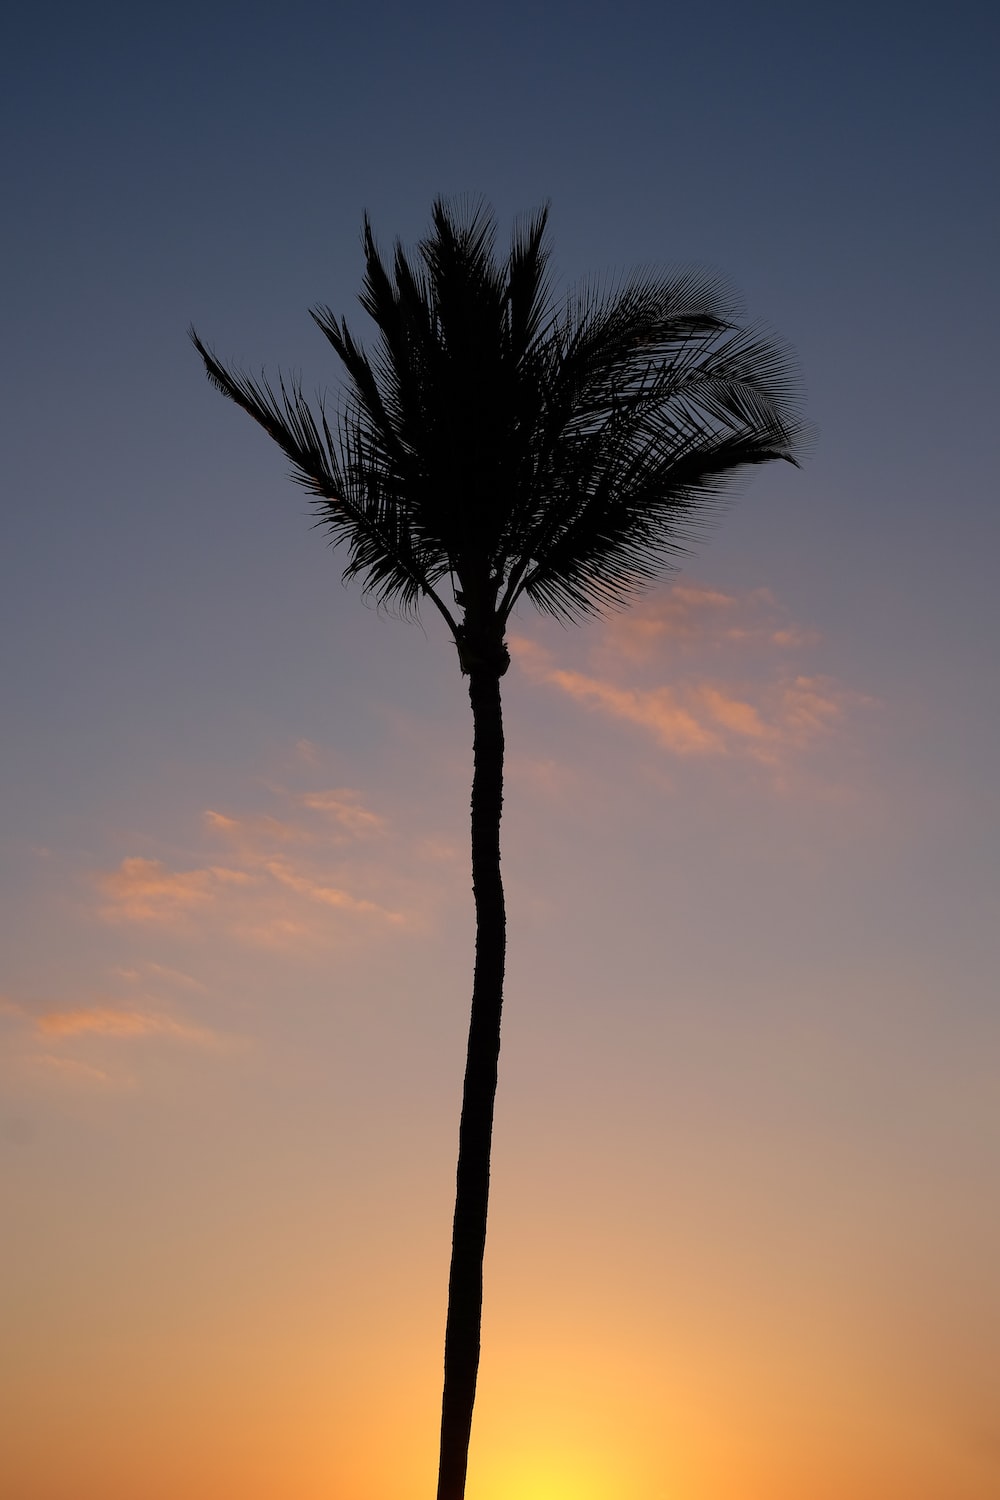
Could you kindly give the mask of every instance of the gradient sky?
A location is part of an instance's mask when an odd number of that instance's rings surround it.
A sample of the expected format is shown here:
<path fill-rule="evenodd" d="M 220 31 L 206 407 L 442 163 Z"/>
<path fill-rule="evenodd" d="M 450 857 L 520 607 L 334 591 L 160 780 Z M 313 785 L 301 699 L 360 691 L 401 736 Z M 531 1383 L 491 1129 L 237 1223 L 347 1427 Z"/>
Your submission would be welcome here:
<path fill-rule="evenodd" d="M 276 450 L 208 386 L 184 334 L 191 321 L 224 357 L 335 387 L 336 371 L 306 309 L 326 301 L 361 329 L 359 224 L 367 208 L 385 242 L 421 236 L 434 194 L 483 193 L 501 222 L 547 199 L 563 279 L 640 264 L 708 263 L 798 349 L 818 438 L 805 468 L 760 473 L 699 554 L 628 614 L 571 631 L 521 612 L 505 687 L 510 767 L 504 841 L 511 945 L 471 1500 L 992 1500 L 1000 1491 L 1000 1097 L 998 1091 L 997 509 L 995 504 L 997 23 L 993 6 L 554 4 L 203 4 L 22 7 L 2 46 L 5 184 L 2 912 L 0 1160 L 3 1176 L 0 1494 L 16 1500 L 408 1500 L 432 1494 L 456 1136 L 473 945 L 466 826 L 472 738 L 464 687 L 444 632 L 377 615 L 340 576 Z"/>

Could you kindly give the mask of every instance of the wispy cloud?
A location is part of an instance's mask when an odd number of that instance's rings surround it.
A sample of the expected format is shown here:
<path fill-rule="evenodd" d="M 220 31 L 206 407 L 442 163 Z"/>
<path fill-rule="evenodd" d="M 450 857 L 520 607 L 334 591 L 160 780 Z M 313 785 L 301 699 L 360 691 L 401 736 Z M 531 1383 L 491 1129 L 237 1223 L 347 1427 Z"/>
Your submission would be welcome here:
<path fill-rule="evenodd" d="M 665 648 L 692 647 L 702 648 L 751 647 L 785 650 L 814 644 L 817 636 L 792 622 L 769 590 L 764 587 L 735 595 L 692 582 L 681 582 L 645 597 L 628 610 L 607 620 L 601 644 L 604 649 L 635 661 L 646 661 L 664 654 Z"/>
<path fill-rule="evenodd" d="M 42 1036 L 53 1038 L 75 1037 L 85 1034 L 116 1038 L 160 1037 L 175 1041 L 203 1044 L 214 1042 L 215 1038 L 209 1030 L 169 1016 L 136 1009 L 124 1009 L 109 1005 L 95 1005 L 66 1010 L 55 1010 L 43 1012 L 35 1018 L 35 1030 Z"/>
<path fill-rule="evenodd" d="M 155 981 L 163 981 L 172 986 L 177 986 L 186 990 L 192 990 L 205 993 L 208 987 L 195 977 L 173 968 L 154 962 L 146 962 L 144 966 L 145 972 Z"/>
<path fill-rule="evenodd" d="M 647 599 L 630 613 L 610 619 L 596 636 L 591 632 L 583 665 L 566 665 L 551 650 L 522 636 L 512 637 L 511 652 L 521 670 L 534 682 L 550 685 L 591 711 L 647 731 L 666 750 L 677 757 L 743 757 L 772 765 L 823 740 L 841 721 L 852 696 L 831 679 L 794 670 L 790 656 L 815 642 L 815 635 L 796 626 L 765 588 L 737 596 L 684 583 Z"/>
<path fill-rule="evenodd" d="M 291 822 L 282 820 L 270 815 L 234 817 L 207 808 L 202 815 L 205 826 L 213 834 L 242 849 L 254 847 L 262 843 L 268 845 L 305 842 L 311 838 L 309 831 Z"/>
<path fill-rule="evenodd" d="M 85 1035 L 121 1039 L 155 1037 L 200 1044 L 214 1044 L 221 1038 L 209 1028 L 172 1015 L 165 1008 L 155 1009 L 124 1004 L 108 999 L 62 1008 L 28 1003 L 0 996 L 0 1015 L 5 1015 L 19 1026 L 39 1038 L 60 1039 Z"/>
<path fill-rule="evenodd" d="M 244 871 L 218 866 L 211 866 L 181 871 L 172 871 L 160 860 L 134 856 L 124 858 L 116 870 L 100 875 L 100 885 L 108 900 L 101 913 L 109 920 L 144 921 L 172 921 L 183 915 L 212 904 L 223 890 L 251 884 L 253 877 Z"/>
<path fill-rule="evenodd" d="M 266 795 L 276 803 L 276 812 L 206 809 L 201 816 L 202 829 L 211 842 L 225 844 L 225 861 L 208 857 L 196 866 L 176 870 L 161 859 L 129 855 L 115 869 L 96 876 L 103 899 L 100 915 L 109 922 L 152 926 L 177 934 L 206 930 L 260 947 L 310 947 L 313 938 L 328 946 L 339 934 L 327 921 L 320 927 L 316 907 L 354 919 L 350 929 L 339 928 L 340 939 L 359 937 L 357 918 L 363 923 L 400 925 L 407 919 L 397 903 L 384 898 L 402 884 L 399 839 L 389 839 L 389 819 L 367 805 L 361 793 L 350 787 L 291 789 L 269 784 Z"/>
<path fill-rule="evenodd" d="M 7 1067 L 23 1080 L 63 1082 L 69 1085 L 131 1090 L 138 1085 L 134 1068 L 137 1044 L 144 1052 L 149 1046 L 190 1047 L 222 1053 L 242 1045 L 238 1038 L 221 1034 L 208 1026 L 171 1012 L 166 1005 L 128 1004 L 112 997 L 69 1006 L 56 1006 L 20 1001 L 0 996 L 0 1015 L 5 1016 L 14 1031 L 13 1044 L 5 1049 Z"/>
<path fill-rule="evenodd" d="M 290 816 L 279 818 L 269 814 L 235 816 L 208 809 L 201 815 L 207 831 L 246 855 L 258 849 L 270 850 L 279 845 L 324 843 L 332 846 L 385 834 L 389 820 L 365 805 L 361 792 L 351 788 L 320 789 L 291 794 L 283 787 L 273 787 L 272 792 L 287 803 Z M 320 818 L 309 818 L 308 814 L 319 814 Z M 303 809 L 307 815 L 305 822 L 301 815 Z"/>
<path fill-rule="evenodd" d="M 349 788 L 341 788 L 328 791 L 315 791 L 302 794 L 299 799 L 303 807 L 326 814 L 339 827 L 355 837 L 364 837 L 386 832 L 387 820 L 364 806 L 359 792 Z"/>
<path fill-rule="evenodd" d="M 226 1050 L 241 1043 L 229 1028 L 245 987 L 251 1015 L 258 990 L 268 984 L 259 963 L 271 954 L 305 967 L 334 951 L 350 963 L 393 934 L 427 930 L 431 910 L 453 878 L 454 851 L 419 819 L 392 820 L 353 786 L 339 783 L 329 768 L 336 758 L 311 746 L 308 754 L 296 751 L 297 767 L 282 766 L 291 786 L 256 776 L 233 801 L 189 815 L 193 840 L 182 853 L 155 846 L 123 851 L 115 864 L 90 871 L 88 919 L 99 921 L 120 951 L 106 953 L 95 983 L 81 987 L 79 966 L 30 1001 L 0 995 L 0 1017 L 9 1033 L 8 1063 L 23 1077 L 41 1084 L 47 1077 L 119 1086 L 139 1087 L 142 1065 L 160 1048 Z M 221 1004 L 228 1019 L 221 1031 L 215 1021 Z M 425 874 L 431 860 L 439 871 L 433 882 Z"/>
<path fill-rule="evenodd" d="M 265 867 L 268 873 L 279 883 L 311 900 L 355 914 L 380 916 L 395 923 L 402 920 L 401 914 L 391 911 L 375 902 L 354 896 L 339 887 L 323 884 L 296 870 L 285 860 L 270 860 Z"/>
<path fill-rule="evenodd" d="M 71 1084 L 81 1084 L 102 1089 L 120 1090 L 134 1088 L 134 1080 L 77 1058 L 47 1053 L 35 1053 L 25 1060 L 29 1074 L 41 1072 Z"/>
<path fill-rule="evenodd" d="M 720 752 L 725 747 L 722 739 L 679 702 L 677 692 L 666 686 L 643 691 L 580 672 L 555 667 L 548 653 L 534 643 L 516 637 L 511 640 L 512 655 L 528 676 L 537 682 L 550 683 L 585 706 L 652 731 L 665 747 L 679 754 Z"/>

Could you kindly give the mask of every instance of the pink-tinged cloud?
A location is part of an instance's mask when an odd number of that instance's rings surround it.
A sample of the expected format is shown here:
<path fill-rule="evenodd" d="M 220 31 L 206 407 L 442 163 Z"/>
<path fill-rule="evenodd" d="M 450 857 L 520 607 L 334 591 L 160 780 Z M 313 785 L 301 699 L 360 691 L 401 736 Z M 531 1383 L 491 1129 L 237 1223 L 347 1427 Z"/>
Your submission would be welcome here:
<path fill-rule="evenodd" d="M 387 826 L 386 819 L 363 806 L 360 794 L 348 787 L 326 791 L 317 791 L 303 794 L 298 799 L 302 806 L 326 815 L 347 832 L 356 837 L 363 837 L 384 832 Z"/>
<path fill-rule="evenodd" d="M 99 878 L 107 901 L 100 914 L 108 921 L 151 924 L 184 932 L 199 920 L 210 920 L 215 928 L 258 945 L 280 944 L 304 935 L 316 919 L 289 909 L 289 895 L 354 916 L 396 924 L 405 920 L 399 912 L 352 891 L 323 872 L 296 864 L 271 847 L 239 850 L 242 869 L 212 865 L 184 871 L 173 871 L 160 861 L 136 857 L 124 859 L 118 869 Z M 146 964 L 143 971 L 155 977 L 157 967 Z M 160 977 L 171 979 L 171 971 L 164 970 Z M 184 982 L 185 976 L 174 976 L 174 982 Z"/>
<path fill-rule="evenodd" d="M 213 866 L 185 871 L 172 871 L 159 860 L 136 857 L 124 858 L 117 870 L 101 877 L 101 886 L 110 900 L 101 913 L 109 920 L 142 921 L 170 921 L 212 904 L 224 890 L 251 885 L 253 877 L 245 872 L 223 867 Z"/>
<path fill-rule="evenodd" d="M 32 1055 L 27 1061 L 29 1067 L 41 1069 L 71 1083 L 88 1085 L 103 1088 L 128 1089 L 133 1086 L 131 1080 L 116 1077 L 107 1071 L 87 1062 L 70 1057 L 63 1057 L 46 1053 Z"/>
<path fill-rule="evenodd" d="M 835 685 L 822 678 L 799 676 L 783 686 L 783 708 L 786 721 L 791 728 L 796 729 L 805 739 L 829 729 L 841 713 L 843 704 Z"/>
<path fill-rule="evenodd" d="M 285 861 L 276 859 L 266 862 L 265 869 L 276 881 L 299 894 L 317 902 L 359 915 L 377 916 L 392 922 L 402 921 L 400 914 L 388 910 L 371 901 L 356 897 L 341 888 L 324 884 L 294 869 Z"/>
<path fill-rule="evenodd" d="M 181 971 L 153 962 L 147 962 L 144 967 L 148 975 L 184 989 L 193 990 L 203 993 L 208 993 L 208 987 L 196 978 Z"/>
<path fill-rule="evenodd" d="M 700 684 L 691 691 L 704 708 L 707 717 L 720 727 L 731 734 L 748 740 L 765 741 L 774 737 L 774 727 L 764 723 L 758 710 L 750 703 L 726 694 L 718 688 L 710 684 Z"/>
<path fill-rule="evenodd" d="M 738 691 L 714 681 L 685 679 L 674 685 L 632 685 L 620 679 L 556 667 L 550 654 L 536 643 L 518 636 L 510 640 L 511 653 L 523 671 L 535 682 L 550 684 L 584 706 L 616 720 L 631 723 L 653 734 L 663 747 L 678 756 L 711 756 L 744 755 L 772 765 L 790 750 L 803 748 L 828 732 L 842 714 L 844 693 L 825 679 L 802 676 L 761 682 Z"/>
<path fill-rule="evenodd" d="M 425 869 L 428 851 L 393 828 L 385 817 L 367 805 L 361 792 L 348 786 L 295 788 L 260 781 L 275 812 L 207 809 L 201 815 L 202 830 L 226 843 L 226 856 L 178 871 L 161 860 L 135 856 L 124 859 L 116 870 L 97 875 L 105 920 L 152 927 L 183 939 L 212 936 L 275 951 L 314 953 L 332 946 L 369 942 L 380 929 L 421 925 L 429 901 Z M 133 963 L 129 982 L 156 980 L 158 971 L 148 963 Z M 165 970 L 158 976 L 171 984 L 194 986 L 181 975 Z"/>
<path fill-rule="evenodd" d="M 36 1030 L 41 1035 L 54 1038 L 78 1037 L 85 1034 L 116 1038 L 158 1037 L 183 1042 L 204 1044 L 213 1040 L 212 1034 L 207 1030 L 162 1014 L 133 1009 L 124 1009 L 105 1005 L 42 1013 L 35 1021 Z"/>
<path fill-rule="evenodd" d="M 198 979 L 181 971 L 150 961 L 145 961 L 140 968 L 128 966 L 115 966 L 112 971 L 114 975 L 132 985 L 151 979 L 164 981 L 171 985 L 208 994 L 208 987 Z"/>
<path fill-rule="evenodd" d="M 251 849 L 262 844 L 283 844 L 310 841 L 310 835 L 306 830 L 296 825 L 269 815 L 263 815 L 246 818 L 234 818 L 207 808 L 202 815 L 205 825 L 213 834 L 227 839 L 230 844 L 242 850 Z"/>
<path fill-rule="evenodd" d="M 231 923 L 228 930 L 231 937 L 249 947 L 264 951 L 298 957 L 322 945 L 315 920 L 309 922 L 283 915 L 272 915 L 262 911 L 244 919 L 238 918 Z M 323 934 L 328 939 L 330 934 Z"/>
<path fill-rule="evenodd" d="M 604 651 L 639 663 L 662 655 L 667 647 L 750 647 L 786 650 L 814 642 L 815 636 L 791 623 L 769 590 L 762 588 L 740 594 L 730 594 L 690 582 L 682 582 L 647 596 L 630 609 L 607 620 L 601 645 Z"/>
<path fill-rule="evenodd" d="M 726 746 L 719 735 L 679 704 L 676 694 L 667 686 L 644 691 L 621 686 L 576 672 L 554 669 L 547 673 L 547 680 L 584 705 L 651 731 L 666 748 L 680 755 L 721 753 Z"/>
<path fill-rule="evenodd" d="M 295 794 L 274 788 L 284 801 L 291 804 L 293 821 L 268 815 L 259 815 L 235 817 L 209 808 L 202 815 L 206 827 L 212 834 L 225 840 L 244 862 L 254 863 L 255 856 L 265 857 L 278 846 L 322 842 L 342 844 L 384 834 L 388 828 L 387 820 L 364 805 L 361 794 L 350 788 L 324 789 Z"/>

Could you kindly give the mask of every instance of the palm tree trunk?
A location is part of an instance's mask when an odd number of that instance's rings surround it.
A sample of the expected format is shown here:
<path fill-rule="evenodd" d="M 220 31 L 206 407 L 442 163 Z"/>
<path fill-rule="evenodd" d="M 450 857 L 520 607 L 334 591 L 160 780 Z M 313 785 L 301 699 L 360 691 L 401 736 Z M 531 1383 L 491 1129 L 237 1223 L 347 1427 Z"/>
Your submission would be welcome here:
<path fill-rule="evenodd" d="M 495 670 L 472 667 L 469 686 L 474 725 L 474 769 L 471 804 L 473 884 L 476 914 L 476 950 L 473 992 L 460 1132 L 456 1196 L 445 1343 L 441 1440 L 437 1500 L 463 1500 L 480 1350 L 483 1263 L 486 1237 L 491 1145 L 499 1050 L 506 934 L 499 837 L 502 806 L 504 748 L 499 676 Z"/>

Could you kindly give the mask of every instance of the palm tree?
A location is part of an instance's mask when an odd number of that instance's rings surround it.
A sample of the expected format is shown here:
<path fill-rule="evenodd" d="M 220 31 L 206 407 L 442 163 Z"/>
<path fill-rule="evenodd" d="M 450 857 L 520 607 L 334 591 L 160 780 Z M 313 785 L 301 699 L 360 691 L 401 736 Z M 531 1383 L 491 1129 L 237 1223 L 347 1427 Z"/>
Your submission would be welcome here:
<path fill-rule="evenodd" d="M 471 836 L 477 946 L 461 1120 L 446 1332 L 438 1500 L 463 1500 L 480 1346 L 483 1269 L 506 940 L 499 839 L 504 751 L 500 682 L 510 663 L 504 635 L 512 609 L 522 597 L 550 615 L 573 620 L 621 605 L 682 554 L 723 499 L 733 476 L 747 466 L 794 457 L 801 433 L 789 355 L 767 335 L 738 321 L 726 289 L 705 273 L 633 274 L 612 286 L 591 284 L 560 300 L 551 292 L 545 209 L 516 225 L 506 259 L 497 261 L 493 215 L 484 207 L 436 201 L 430 231 L 413 257 L 397 242 L 391 261 L 383 259 L 366 216 L 363 229 L 365 273 L 360 299 L 378 334 L 369 353 L 326 306 L 311 313 L 343 364 L 347 392 L 332 423 L 322 401 L 314 411 L 296 381 L 270 382 L 226 369 L 191 330 L 211 382 L 257 421 L 291 461 L 293 478 L 313 497 L 320 524 L 348 550 L 344 578 L 356 577 L 376 600 L 411 612 L 427 600 L 446 622 L 469 686 L 474 736 Z"/>

